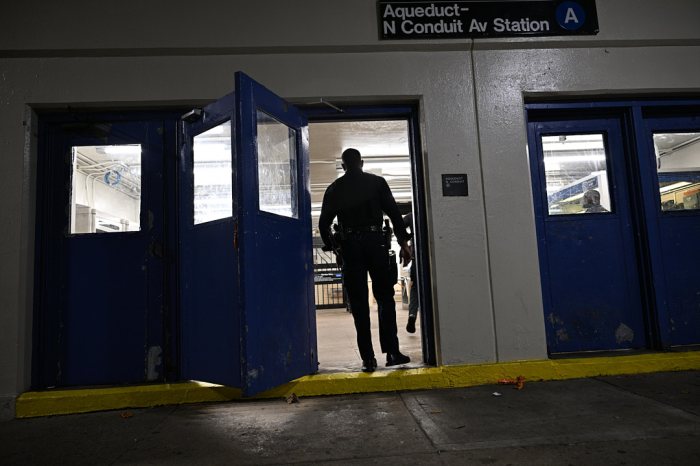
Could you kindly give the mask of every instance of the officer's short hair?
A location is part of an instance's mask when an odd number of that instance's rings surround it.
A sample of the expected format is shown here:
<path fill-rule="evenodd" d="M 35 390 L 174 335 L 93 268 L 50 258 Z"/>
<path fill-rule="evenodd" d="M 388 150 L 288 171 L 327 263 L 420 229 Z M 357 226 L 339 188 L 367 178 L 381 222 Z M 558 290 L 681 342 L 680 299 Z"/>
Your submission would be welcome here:
<path fill-rule="evenodd" d="M 344 165 L 348 168 L 356 168 L 361 166 L 361 155 L 358 149 L 350 148 L 343 151 L 342 156 L 342 161 Z"/>

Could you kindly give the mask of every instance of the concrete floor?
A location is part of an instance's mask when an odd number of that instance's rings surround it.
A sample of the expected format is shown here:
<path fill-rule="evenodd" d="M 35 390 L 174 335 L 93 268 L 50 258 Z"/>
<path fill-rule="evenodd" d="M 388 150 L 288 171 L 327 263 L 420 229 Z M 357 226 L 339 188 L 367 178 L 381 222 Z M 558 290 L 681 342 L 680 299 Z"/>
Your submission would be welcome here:
<path fill-rule="evenodd" d="M 417 465 L 700 465 L 700 372 L 690 371 L 545 382 L 527 382 L 522 390 L 496 384 L 470 388 L 306 398 L 290 404 L 281 399 L 126 410 L 0 422 L 0 464 L 7 465 L 292 465 L 361 465 L 370 464 Z"/>
<path fill-rule="evenodd" d="M 355 330 L 352 315 L 343 308 L 317 310 L 317 338 L 319 365 L 319 372 L 323 373 L 332 372 L 360 371 L 362 363 L 357 347 Z M 408 311 L 398 302 L 396 307 L 398 335 L 401 351 L 411 358 L 411 363 L 402 367 L 423 367 L 421 343 L 420 322 L 416 321 L 416 333 L 412 334 L 406 332 L 405 328 L 408 317 Z M 376 304 L 370 306 L 373 343 L 379 370 L 391 370 L 384 367 L 385 358 L 380 349 L 379 340 L 377 311 Z"/>

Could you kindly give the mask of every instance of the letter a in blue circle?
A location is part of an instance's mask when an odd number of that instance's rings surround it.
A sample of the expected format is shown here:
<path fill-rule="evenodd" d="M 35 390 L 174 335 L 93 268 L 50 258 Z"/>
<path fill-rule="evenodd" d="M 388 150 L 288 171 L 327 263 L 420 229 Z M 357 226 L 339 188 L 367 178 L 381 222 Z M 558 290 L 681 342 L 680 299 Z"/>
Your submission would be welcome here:
<path fill-rule="evenodd" d="M 584 8 L 578 3 L 571 1 L 565 1 L 558 6 L 556 12 L 557 23 L 563 28 L 571 31 L 579 29 L 585 22 L 586 16 Z"/>

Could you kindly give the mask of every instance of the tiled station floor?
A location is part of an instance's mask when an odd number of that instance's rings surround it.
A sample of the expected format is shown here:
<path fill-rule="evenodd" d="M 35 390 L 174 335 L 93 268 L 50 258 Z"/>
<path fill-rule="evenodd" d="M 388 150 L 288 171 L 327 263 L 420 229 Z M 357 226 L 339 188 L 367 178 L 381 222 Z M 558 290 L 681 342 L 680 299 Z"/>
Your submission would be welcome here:
<path fill-rule="evenodd" d="M 344 372 L 359 371 L 362 363 L 357 347 L 356 336 L 352 315 L 343 308 L 323 309 L 317 310 L 317 339 L 319 363 L 319 372 Z M 423 367 L 420 330 L 420 322 L 416 321 L 416 332 L 412 335 L 405 330 L 408 317 L 408 311 L 404 309 L 401 303 L 397 302 L 396 307 L 398 335 L 401 352 L 411 357 L 411 363 L 403 367 Z M 379 370 L 389 370 L 384 367 L 385 357 L 381 352 L 379 341 L 377 309 L 376 304 L 370 305 L 373 343 Z"/>

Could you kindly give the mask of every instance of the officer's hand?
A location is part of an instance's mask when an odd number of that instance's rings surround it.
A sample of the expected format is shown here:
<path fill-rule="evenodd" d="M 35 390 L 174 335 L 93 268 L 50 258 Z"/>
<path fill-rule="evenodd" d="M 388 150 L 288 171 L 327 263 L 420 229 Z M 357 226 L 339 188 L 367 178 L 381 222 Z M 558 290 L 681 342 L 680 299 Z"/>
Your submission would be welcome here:
<path fill-rule="evenodd" d="M 409 246 L 407 241 L 403 241 L 405 242 L 401 245 L 400 258 L 402 259 L 402 263 L 403 267 L 405 267 L 409 264 L 412 259 L 412 255 L 410 246 Z"/>

